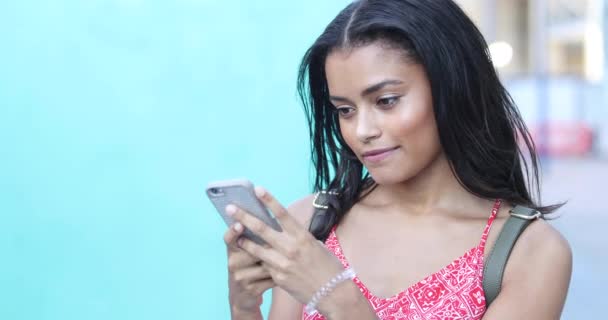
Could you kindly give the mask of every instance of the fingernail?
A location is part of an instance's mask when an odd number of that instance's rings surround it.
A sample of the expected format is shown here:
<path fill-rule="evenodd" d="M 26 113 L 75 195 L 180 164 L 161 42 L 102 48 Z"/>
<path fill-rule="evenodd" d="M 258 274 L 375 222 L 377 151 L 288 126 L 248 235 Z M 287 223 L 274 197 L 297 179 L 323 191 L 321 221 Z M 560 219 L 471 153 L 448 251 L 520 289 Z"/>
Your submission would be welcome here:
<path fill-rule="evenodd" d="M 231 204 L 226 206 L 226 213 L 230 216 L 234 215 L 235 214 L 237 210 L 236 206 L 235 206 Z"/>
<path fill-rule="evenodd" d="M 242 224 L 241 224 L 237 222 L 238 223 L 235 223 L 233 227 L 235 231 L 240 232 L 244 229 L 243 228 Z"/>
<path fill-rule="evenodd" d="M 255 192 L 258 197 L 260 197 L 260 198 L 265 196 L 267 192 L 266 191 L 264 188 L 258 186 L 256 187 L 255 188 Z"/>

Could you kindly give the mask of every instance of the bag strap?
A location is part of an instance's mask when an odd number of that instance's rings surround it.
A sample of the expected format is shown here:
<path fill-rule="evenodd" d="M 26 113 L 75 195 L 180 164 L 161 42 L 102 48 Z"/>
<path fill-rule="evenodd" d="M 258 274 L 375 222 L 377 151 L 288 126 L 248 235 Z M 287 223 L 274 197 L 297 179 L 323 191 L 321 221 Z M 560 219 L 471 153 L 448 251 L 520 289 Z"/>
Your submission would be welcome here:
<path fill-rule="evenodd" d="M 331 190 L 328 191 L 320 191 L 315 194 L 315 197 L 313 201 L 313 207 L 314 207 L 316 211 L 320 211 L 318 209 L 324 210 L 328 209 L 328 205 L 331 197 L 339 194 L 335 191 Z"/>
<path fill-rule="evenodd" d="M 485 295 L 486 307 L 490 305 L 498 295 L 500 291 L 505 267 L 513 247 L 519 236 L 531 222 L 541 217 L 541 213 L 533 209 L 521 206 L 516 206 L 509 211 L 510 216 L 505 223 L 484 266 L 483 279 L 483 287 Z"/>
<path fill-rule="evenodd" d="M 338 194 L 337 192 L 329 190 L 331 191 L 320 191 L 316 193 L 313 202 L 314 212 L 310 222 L 309 229 L 310 230 L 318 228 L 317 226 L 326 222 L 325 216 L 329 207 L 330 197 Z"/>

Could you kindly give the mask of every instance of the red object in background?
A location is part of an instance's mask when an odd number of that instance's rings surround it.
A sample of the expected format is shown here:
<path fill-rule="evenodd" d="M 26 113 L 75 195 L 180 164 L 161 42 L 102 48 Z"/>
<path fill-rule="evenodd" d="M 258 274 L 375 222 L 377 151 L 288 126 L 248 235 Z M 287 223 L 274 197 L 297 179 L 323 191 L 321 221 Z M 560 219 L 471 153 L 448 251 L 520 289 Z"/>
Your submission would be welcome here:
<path fill-rule="evenodd" d="M 593 139 L 593 131 L 587 124 L 580 122 L 557 122 L 555 123 L 546 123 L 529 129 L 536 146 L 538 154 L 553 156 L 582 156 L 591 152 Z"/>

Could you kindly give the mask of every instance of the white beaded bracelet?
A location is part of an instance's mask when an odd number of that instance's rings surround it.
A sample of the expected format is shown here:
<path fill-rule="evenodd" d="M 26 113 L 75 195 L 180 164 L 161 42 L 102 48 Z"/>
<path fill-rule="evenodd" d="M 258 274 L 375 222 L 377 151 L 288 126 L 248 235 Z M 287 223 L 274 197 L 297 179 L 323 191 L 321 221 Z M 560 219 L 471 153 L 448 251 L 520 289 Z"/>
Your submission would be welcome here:
<path fill-rule="evenodd" d="M 330 280 L 324 285 L 312 296 L 311 300 L 307 303 L 305 307 L 305 311 L 308 315 L 316 312 L 316 307 L 319 302 L 322 298 L 326 296 L 340 283 L 346 280 L 355 278 L 355 273 L 352 268 L 348 268 L 343 271 L 334 277 Z"/>

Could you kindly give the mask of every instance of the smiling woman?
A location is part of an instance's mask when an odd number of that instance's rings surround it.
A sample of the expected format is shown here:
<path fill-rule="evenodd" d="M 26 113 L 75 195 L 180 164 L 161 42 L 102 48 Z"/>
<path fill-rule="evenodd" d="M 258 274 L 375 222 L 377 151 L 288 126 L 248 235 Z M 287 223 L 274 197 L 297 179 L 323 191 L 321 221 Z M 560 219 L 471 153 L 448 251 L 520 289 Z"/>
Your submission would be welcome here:
<path fill-rule="evenodd" d="M 440 143 L 433 113 L 433 101 L 429 83 L 424 68 L 419 64 L 413 63 L 398 49 L 393 49 L 381 42 L 375 42 L 355 50 L 349 49 L 336 50 L 328 55 L 326 62 L 327 81 L 331 100 L 339 117 L 341 135 L 345 142 L 358 157 L 372 175 L 375 182 L 382 184 L 392 184 L 407 180 L 418 172 L 440 153 Z M 355 91 L 359 88 L 364 88 L 360 93 Z"/>
<path fill-rule="evenodd" d="M 233 319 L 260 319 L 260 293 L 274 287 L 270 319 L 559 319 L 569 285 L 572 259 L 568 242 L 543 219 L 561 205 L 545 206 L 535 200 L 538 173 L 535 149 L 523 120 L 495 72 L 484 38 L 460 8 L 450 0 L 362 0 L 351 3 L 333 20 L 304 56 L 300 69 L 299 88 L 309 119 L 316 192 L 285 208 L 268 192 L 258 187 L 257 196 L 273 212 L 284 231 L 276 231 L 234 205 L 226 209 L 238 222 L 225 233 L 230 274 L 230 297 Z M 239 237 L 245 226 L 267 241 L 265 247 Z M 521 150 L 517 139 L 524 141 Z"/>

